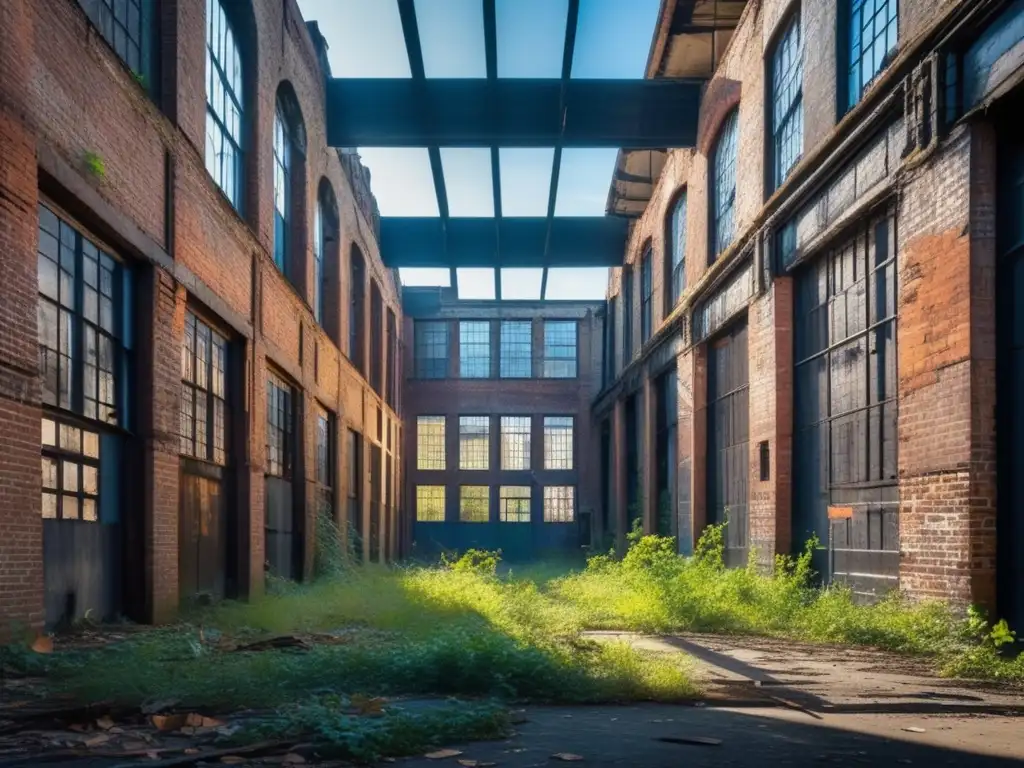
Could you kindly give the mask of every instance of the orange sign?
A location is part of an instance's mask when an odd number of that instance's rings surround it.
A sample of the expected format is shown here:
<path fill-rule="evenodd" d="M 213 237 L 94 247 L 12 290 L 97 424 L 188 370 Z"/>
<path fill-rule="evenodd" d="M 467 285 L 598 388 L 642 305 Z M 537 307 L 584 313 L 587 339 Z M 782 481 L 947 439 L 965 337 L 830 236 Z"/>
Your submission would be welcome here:
<path fill-rule="evenodd" d="M 853 507 L 829 506 L 828 511 L 828 517 L 830 520 L 845 519 L 850 519 L 853 515 Z"/>

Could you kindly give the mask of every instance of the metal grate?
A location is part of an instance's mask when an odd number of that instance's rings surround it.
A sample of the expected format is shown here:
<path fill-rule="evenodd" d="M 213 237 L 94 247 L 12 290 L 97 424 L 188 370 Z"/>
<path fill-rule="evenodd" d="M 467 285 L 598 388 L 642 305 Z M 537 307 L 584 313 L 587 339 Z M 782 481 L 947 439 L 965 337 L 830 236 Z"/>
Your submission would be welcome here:
<path fill-rule="evenodd" d="M 713 171 L 714 189 L 713 200 L 714 204 L 712 230 L 714 237 L 712 258 L 716 257 L 731 244 L 734 236 L 734 221 L 736 190 L 737 137 L 738 129 L 738 110 L 733 110 L 726 119 L 719 135 L 715 150 Z"/>
<path fill-rule="evenodd" d="M 459 518 L 461 522 L 490 522 L 490 490 L 488 486 L 460 486 L 460 503 Z"/>
<path fill-rule="evenodd" d="M 575 490 L 573 486 L 546 486 L 544 490 L 544 523 L 569 523 L 575 520 Z"/>
<path fill-rule="evenodd" d="M 445 486 L 416 486 L 416 522 L 445 522 L 445 513 L 446 491 Z"/>
<path fill-rule="evenodd" d="M 532 321 L 502 321 L 500 327 L 500 377 L 505 378 L 530 378 L 532 374 Z"/>
<path fill-rule="evenodd" d="M 803 54 L 799 13 L 796 14 L 776 46 L 772 59 L 772 92 L 773 99 L 772 122 L 774 165 L 774 186 L 778 188 L 801 157 L 803 144 L 803 119 L 802 106 Z"/>
<path fill-rule="evenodd" d="M 507 416 L 502 416 L 500 422 L 501 460 L 501 470 L 529 470 L 531 465 L 531 417 Z"/>
<path fill-rule="evenodd" d="M 531 523 L 531 501 L 532 489 L 528 486 L 501 486 L 499 490 L 499 522 Z"/>
<path fill-rule="evenodd" d="M 577 374 L 577 321 L 544 321 L 544 378 L 574 378 Z"/>
<path fill-rule="evenodd" d="M 461 321 L 460 326 L 460 377 L 465 378 L 489 378 L 491 374 L 490 369 L 490 323 L 486 321 Z"/>
<path fill-rule="evenodd" d="M 490 418 L 486 416 L 461 416 L 460 421 L 460 460 L 459 467 L 463 470 L 487 470 L 489 466 L 489 434 Z"/>
<path fill-rule="evenodd" d="M 446 464 L 445 437 L 446 433 L 446 416 L 418 416 L 417 421 L 417 470 L 445 470 Z"/>
<path fill-rule="evenodd" d="M 549 470 L 573 470 L 574 418 L 570 417 L 544 417 L 544 469 Z"/>

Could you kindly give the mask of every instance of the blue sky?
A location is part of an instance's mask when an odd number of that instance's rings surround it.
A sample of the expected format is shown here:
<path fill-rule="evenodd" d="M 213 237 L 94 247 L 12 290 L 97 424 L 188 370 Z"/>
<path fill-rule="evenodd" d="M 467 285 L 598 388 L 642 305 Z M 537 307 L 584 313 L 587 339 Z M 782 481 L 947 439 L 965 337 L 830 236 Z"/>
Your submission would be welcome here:
<path fill-rule="evenodd" d="M 337 77 L 410 77 L 396 0 L 298 0 L 305 20 L 316 20 L 327 40 L 332 73 Z M 642 78 L 661 0 L 581 0 L 571 76 L 582 78 Z M 568 0 L 496 0 L 498 77 L 560 77 Z M 485 63 L 482 5 L 481 0 L 415 0 L 427 77 L 485 77 Z M 383 216 L 437 216 L 438 211 L 426 148 L 358 148 L 372 175 L 372 185 Z M 616 154 L 615 149 L 567 149 L 562 152 L 555 216 L 599 216 L 603 214 Z M 553 148 L 501 148 L 500 152 L 502 214 L 509 216 L 546 215 Z M 493 216 L 489 149 L 442 147 L 441 152 L 451 216 Z M 547 298 L 604 298 L 608 269 L 550 269 Z M 503 269 L 502 298 L 539 298 L 541 269 Z M 458 273 L 460 298 L 494 298 L 494 283 L 492 270 L 462 269 Z M 406 285 L 449 285 L 449 272 L 445 270 L 401 270 Z"/>

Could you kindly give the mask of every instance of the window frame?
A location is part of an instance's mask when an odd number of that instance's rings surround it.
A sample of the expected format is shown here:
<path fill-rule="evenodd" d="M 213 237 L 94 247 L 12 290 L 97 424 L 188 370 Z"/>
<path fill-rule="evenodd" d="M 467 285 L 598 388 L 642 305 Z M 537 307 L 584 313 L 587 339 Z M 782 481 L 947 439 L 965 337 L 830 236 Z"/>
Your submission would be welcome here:
<path fill-rule="evenodd" d="M 736 205 L 738 182 L 738 164 L 739 104 L 730 110 L 721 123 L 711 156 L 711 171 L 708 175 L 710 191 L 710 200 L 709 241 L 711 248 L 709 263 L 714 263 L 721 254 L 735 242 L 736 226 Z M 727 181 L 730 190 L 723 195 L 724 186 L 723 181 Z M 723 225 L 727 225 L 728 231 L 723 233 Z M 723 151 L 728 151 L 728 155 L 723 155 Z"/>
<path fill-rule="evenodd" d="M 575 319 L 546 319 L 543 322 L 544 341 L 542 363 L 542 378 L 551 379 L 574 379 L 579 377 L 579 321 Z M 557 331 L 561 327 L 572 327 L 572 355 L 560 354 L 559 351 L 569 349 L 570 345 L 556 338 L 553 342 L 549 340 L 549 331 Z M 572 371 L 566 375 L 557 372 L 562 370 L 560 366 L 567 366 L 565 370 Z"/>
<path fill-rule="evenodd" d="M 490 485 L 474 485 L 464 484 L 459 486 L 459 523 L 471 523 L 478 524 L 490 522 L 491 512 Z M 466 502 L 474 502 L 485 501 L 486 505 L 486 516 L 479 516 L 476 518 L 466 518 Z M 473 491 L 475 498 L 467 496 L 467 491 Z M 484 493 L 476 493 L 481 491 Z"/>
<path fill-rule="evenodd" d="M 265 475 L 291 480 L 294 474 L 294 466 L 297 450 L 297 433 L 295 428 L 298 391 L 287 380 L 268 370 L 266 381 L 267 397 L 266 406 Z M 271 421 L 275 413 L 283 419 L 283 424 L 276 424 Z M 276 447 L 271 444 L 272 436 L 275 432 L 279 443 Z M 272 448 L 276 449 L 281 458 L 274 460 Z"/>
<path fill-rule="evenodd" d="M 634 274 L 631 263 L 623 266 L 623 276 L 621 292 L 624 298 L 622 315 L 623 319 L 623 369 L 630 364 L 634 353 L 633 342 Z"/>
<path fill-rule="evenodd" d="M 664 262 L 667 287 L 665 298 L 665 316 L 668 317 L 679 303 L 686 288 L 686 253 L 688 202 L 687 187 L 684 186 L 674 194 L 668 213 L 665 230 L 665 239 L 666 245 Z"/>
<path fill-rule="evenodd" d="M 41 467 L 40 486 L 41 502 L 40 515 L 43 520 L 71 520 L 88 523 L 100 523 L 102 516 L 101 508 L 102 456 L 102 434 L 99 428 L 84 427 L 67 418 L 43 411 L 41 418 Z M 69 465 L 73 465 L 76 475 L 74 488 L 65 487 L 65 473 Z M 64 505 L 67 498 L 75 498 L 76 515 L 72 516 L 64 514 Z M 70 434 L 77 434 L 76 446 L 64 445 L 65 430 Z M 86 484 L 87 468 L 95 481 L 95 491 L 89 491 Z M 53 483 L 48 485 L 45 467 L 50 463 L 53 468 Z M 47 514 L 48 507 L 47 498 L 53 499 L 53 514 Z M 94 451 L 88 448 L 88 436 L 93 438 Z M 87 516 L 86 508 L 92 506 L 92 517 Z"/>
<path fill-rule="evenodd" d="M 444 523 L 446 520 L 446 505 L 447 501 L 446 486 L 442 484 L 438 485 L 418 484 L 415 487 L 415 523 Z M 427 517 L 422 516 L 421 509 L 424 501 L 430 501 L 435 502 L 440 500 L 440 515 L 434 513 Z M 424 498 L 429 494 L 421 494 L 422 491 L 429 491 L 432 498 Z"/>
<path fill-rule="evenodd" d="M 543 522 L 550 524 L 572 524 L 576 522 L 576 485 L 548 485 L 544 487 L 543 500 Z M 565 502 L 569 502 L 569 509 L 560 511 L 559 515 L 555 515 L 549 505 L 558 502 Z"/>
<path fill-rule="evenodd" d="M 416 470 L 421 471 L 445 471 L 447 467 L 447 453 L 446 449 L 447 433 L 447 421 L 445 415 L 417 415 L 416 420 Z M 440 426 L 439 435 L 435 431 L 432 435 L 430 429 L 425 433 L 421 430 L 425 426 Z M 424 447 L 431 449 L 435 449 L 438 436 L 440 440 L 440 459 L 438 460 L 435 450 L 427 450 L 425 455 Z"/>
<path fill-rule="evenodd" d="M 226 335 L 191 309 L 187 309 L 181 356 L 181 386 L 179 424 L 179 453 L 190 459 L 211 463 L 222 467 L 227 465 L 229 456 L 229 401 L 228 396 L 230 361 L 230 343 Z M 200 393 L 205 398 L 203 423 L 205 444 L 203 450 L 199 451 L 199 403 Z M 202 361 L 204 381 L 199 378 L 200 340 L 207 336 L 207 358 Z M 216 366 L 219 349 L 222 366 L 219 371 Z M 220 427 L 218 427 L 218 409 L 220 413 Z M 219 434 L 220 446 L 216 445 Z"/>
<path fill-rule="evenodd" d="M 459 320 L 459 378 L 470 379 L 485 379 L 492 378 L 492 355 L 491 320 Z M 468 349 L 474 348 L 478 350 L 486 347 L 486 365 L 483 365 L 483 358 L 478 354 L 472 357 L 467 353 Z M 467 339 L 467 333 L 473 333 L 476 337 L 471 340 Z M 484 341 L 479 340 L 481 328 L 485 329 L 483 336 Z M 477 367 L 484 371 L 482 374 L 476 373 Z"/>
<path fill-rule="evenodd" d="M 533 377 L 533 320 L 499 320 L 499 378 L 508 379 L 528 379 Z M 522 325 L 526 328 L 525 341 L 525 357 L 521 354 L 513 354 L 517 351 L 522 352 L 524 342 L 522 338 L 510 338 L 506 341 L 506 330 L 522 331 Z M 519 367 L 525 362 L 524 369 Z M 506 354 L 506 344 L 508 344 L 508 349 Z"/>
<path fill-rule="evenodd" d="M 854 22 L 854 15 L 863 8 L 866 0 L 844 0 L 839 4 L 838 25 L 840 45 L 836 47 L 840 51 L 838 73 L 839 81 L 838 94 L 839 118 L 859 104 L 868 89 L 893 60 L 899 48 L 899 0 L 880 0 L 885 6 L 871 16 L 870 26 L 874 26 L 874 19 L 884 11 L 892 14 L 883 28 L 882 36 L 875 35 L 872 40 L 872 56 L 874 60 L 879 38 L 884 37 L 886 47 L 867 79 L 864 78 L 864 50 L 862 44 L 865 25 L 862 20 L 858 29 Z M 855 29 L 859 36 L 857 43 L 860 55 L 854 60 L 854 39 Z M 889 35 L 890 27 L 893 34 L 891 44 Z M 855 85 L 854 76 L 855 70 L 857 79 Z"/>
<path fill-rule="evenodd" d="M 499 466 L 501 471 L 529 471 L 532 466 L 532 424 L 533 420 L 531 415 L 501 415 L 499 419 Z M 505 460 L 512 457 L 513 451 L 506 450 L 517 446 L 513 440 L 507 447 L 505 439 L 506 435 L 510 437 L 526 435 L 523 444 L 522 461 L 513 465 Z M 525 421 L 525 431 L 523 427 L 522 421 Z"/>
<path fill-rule="evenodd" d="M 319 513 L 329 515 L 331 520 L 335 520 L 336 458 L 336 417 L 334 413 L 319 403 L 316 403 L 316 436 L 314 449 L 315 465 L 315 483 Z"/>
<path fill-rule="evenodd" d="M 274 243 L 273 260 L 280 272 L 286 276 L 290 275 L 292 269 L 291 260 L 291 226 L 294 212 L 292 202 L 292 170 L 293 144 L 291 137 L 291 128 L 282 102 L 279 97 L 275 103 L 273 134 L 273 153 L 274 173 L 273 177 L 274 223 Z"/>
<path fill-rule="evenodd" d="M 489 471 L 491 464 L 490 460 L 491 446 L 490 436 L 491 432 L 491 419 L 489 415 L 459 415 L 459 460 L 458 467 L 460 471 Z M 485 439 L 485 445 L 482 462 L 472 462 L 468 460 L 473 457 L 466 452 L 466 447 L 469 443 L 467 438 L 478 437 L 482 435 Z M 484 428 L 482 433 L 475 433 L 469 430 L 475 429 Z M 482 463 L 482 466 L 467 466 L 467 463 Z M 478 452 L 472 456 L 480 456 Z"/>
<path fill-rule="evenodd" d="M 313 312 L 315 321 L 323 328 L 324 280 L 325 276 L 324 261 L 326 236 L 325 231 L 325 220 L 322 197 L 318 194 L 314 216 L 313 257 L 314 262 L 313 291 Z"/>
<path fill-rule="evenodd" d="M 543 470 L 548 471 L 574 471 L 576 466 L 575 459 L 575 426 L 576 422 L 574 415 L 544 415 L 543 420 Z M 564 446 L 559 446 L 559 450 L 556 455 L 554 441 L 557 435 L 564 433 L 567 426 L 569 438 L 568 445 L 568 461 L 565 460 Z M 567 420 L 568 424 L 563 423 Z"/>
<path fill-rule="evenodd" d="M 450 324 L 444 320 L 414 320 L 414 369 L 416 378 L 433 380 L 444 379 L 448 378 L 449 372 L 450 350 Z M 443 354 L 437 355 L 423 354 L 441 349 Z M 439 328 L 443 333 L 443 340 L 439 343 L 437 333 Z"/>
<path fill-rule="evenodd" d="M 206 35 L 206 137 L 204 157 L 205 166 L 217 187 L 240 215 L 244 212 L 244 202 L 242 192 L 244 188 L 244 156 L 247 140 L 247 118 L 245 106 L 245 73 L 247 62 L 243 57 L 238 33 L 221 0 L 207 0 Z M 222 35 L 216 47 L 223 54 L 230 54 L 237 63 L 237 77 L 229 76 L 225 64 L 213 49 L 212 36 L 218 21 Z M 227 176 L 223 167 L 224 141 L 230 142 L 232 150 L 231 190 L 226 188 Z M 212 102 L 215 91 L 221 95 L 224 105 L 232 106 L 235 113 L 230 120 Z M 211 144 L 211 128 L 216 128 L 217 134 L 216 138 L 220 143 L 220 173 L 213 173 L 211 165 L 218 163 L 216 147 Z M 216 20 L 210 11 L 215 8 L 218 12 Z M 235 124 L 235 130 L 229 129 L 229 122 Z M 219 91 L 212 87 L 216 81 L 219 85 Z M 231 50 L 221 50 L 229 45 Z"/>
<path fill-rule="evenodd" d="M 641 279 L 640 283 L 641 321 L 641 348 L 649 341 L 653 334 L 653 244 L 648 242 L 641 256 Z"/>
<path fill-rule="evenodd" d="M 766 77 L 767 96 L 766 101 L 766 118 L 770 140 L 766 144 L 769 157 L 767 165 L 769 176 L 767 190 L 769 195 L 782 185 L 802 159 L 803 151 L 803 82 L 804 46 L 801 10 L 798 6 L 784 17 L 778 28 L 766 59 L 767 70 Z M 785 132 L 792 124 L 793 130 L 788 141 L 796 146 L 785 169 L 781 167 L 783 154 L 780 149 L 787 144 Z M 777 114 L 780 90 L 794 95 L 781 115 Z M 784 82 L 780 82 L 780 58 L 788 51 L 791 55 Z M 791 41 L 795 32 L 796 42 Z"/>
<path fill-rule="evenodd" d="M 126 0 L 121 5 L 111 0 L 77 0 L 77 4 L 82 10 L 89 22 L 137 83 L 149 94 L 155 95 L 156 78 L 153 65 L 157 58 L 155 54 L 160 42 L 156 32 L 155 13 L 158 9 L 154 7 L 152 0 Z M 137 49 L 137 66 L 133 66 L 127 53 L 122 53 L 117 46 L 117 29 L 121 29 L 128 46 L 134 44 Z M 127 15 L 132 7 L 137 8 L 137 39 L 133 39 L 129 27 L 130 18 L 119 22 L 117 11 L 119 5 L 124 8 Z M 105 27 L 101 7 L 105 9 L 110 25 L 109 31 Z"/>
<path fill-rule="evenodd" d="M 499 523 L 524 524 L 532 524 L 532 486 L 526 485 L 500 485 L 499 490 L 499 500 L 498 517 Z M 516 508 L 510 514 L 509 505 Z M 525 500 L 525 511 L 520 507 Z M 508 502 L 517 502 L 512 505 Z"/>

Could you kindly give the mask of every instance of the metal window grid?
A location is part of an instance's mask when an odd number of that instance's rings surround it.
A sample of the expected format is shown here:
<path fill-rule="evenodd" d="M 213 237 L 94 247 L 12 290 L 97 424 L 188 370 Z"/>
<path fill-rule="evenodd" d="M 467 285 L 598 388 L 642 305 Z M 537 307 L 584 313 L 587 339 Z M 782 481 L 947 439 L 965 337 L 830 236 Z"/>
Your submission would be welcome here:
<path fill-rule="evenodd" d="M 501 464 L 501 470 L 529 470 L 531 465 L 531 416 L 502 416 L 500 420 Z"/>
<path fill-rule="evenodd" d="M 649 245 L 643 254 L 641 264 L 641 344 L 646 343 L 650 338 L 652 333 L 653 317 L 652 299 L 653 293 L 653 280 L 652 249 Z"/>
<path fill-rule="evenodd" d="M 544 469 L 549 470 L 572 470 L 574 463 L 574 417 L 544 417 Z"/>
<path fill-rule="evenodd" d="M 41 516 L 45 519 L 70 519 L 94 522 L 99 521 L 99 506 L 100 438 L 99 433 L 44 417 L 41 422 Z"/>
<path fill-rule="evenodd" d="M 687 214 L 687 196 L 685 191 L 677 200 L 673 209 L 671 225 L 672 260 L 672 307 L 676 304 L 681 297 L 686 284 L 685 265 L 685 257 L 687 234 L 686 218 Z"/>
<path fill-rule="evenodd" d="M 88 17 L 117 54 L 134 74 L 141 74 L 142 64 L 143 26 L 142 0 L 78 0 Z"/>
<path fill-rule="evenodd" d="M 417 470 L 446 470 L 446 452 L 445 448 L 446 420 L 445 416 L 418 416 L 417 421 Z"/>
<path fill-rule="evenodd" d="M 291 387 L 273 374 L 269 374 L 267 381 L 267 432 L 266 449 L 267 475 L 291 478 L 294 460 L 293 427 L 293 391 Z"/>
<path fill-rule="evenodd" d="M 275 237 L 274 260 L 278 268 L 286 275 L 290 268 L 288 251 L 290 246 L 288 229 L 291 217 L 291 198 L 290 181 L 292 146 L 290 132 L 283 105 L 279 101 L 275 110 L 273 151 L 274 159 L 274 191 Z"/>
<path fill-rule="evenodd" d="M 850 0 L 849 35 L 849 63 L 848 106 L 852 107 L 858 103 L 866 88 L 879 72 L 886 66 L 897 47 L 898 35 L 898 0 Z"/>
<path fill-rule="evenodd" d="M 43 403 L 79 413 L 88 418 L 115 425 L 124 423 L 117 409 L 118 391 L 123 384 L 119 372 L 127 352 L 123 344 L 122 322 L 122 267 L 117 261 L 75 228 L 40 204 L 38 236 L 38 295 L 37 326 Z"/>
<path fill-rule="evenodd" d="M 532 490 L 530 486 L 500 486 L 499 491 L 499 521 L 513 523 L 531 523 L 531 502 Z"/>
<path fill-rule="evenodd" d="M 460 522 L 478 522 L 487 523 L 490 519 L 490 486 L 470 486 L 462 485 L 460 489 L 460 499 L 459 518 Z"/>
<path fill-rule="evenodd" d="M 734 215 L 736 192 L 736 169 L 738 129 L 738 110 L 734 110 L 726 119 L 720 132 L 715 150 L 713 175 L 714 183 L 714 200 L 713 218 L 714 250 L 712 257 L 717 256 L 731 243 L 734 236 Z"/>
<path fill-rule="evenodd" d="M 544 522 L 549 523 L 569 523 L 575 520 L 575 488 L 571 486 L 546 486 L 544 490 L 544 506 L 543 510 Z"/>
<path fill-rule="evenodd" d="M 461 416 L 460 421 L 460 457 L 459 468 L 463 470 L 487 470 L 489 466 L 489 436 L 490 418 L 486 416 Z"/>
<path fill-rule="evenodd" d="M 486 321 L 461 321 L 460 326 L 460 377 L 465 378 L 490 378 L 490 323 Z"/>
<path fill-rule="evenodd" d="M 445 522 L 445 512 L 446 490 L 445 486 L 421 486 L 416 486 L 416 522 Z"/>
<path fill-rule="evenodd" d="M 414 326 L 415 346 L 415 368 L 417 377 L 427 379 L 442 379 L 447 377 L 448 373 L 449 348 L 448 341 L 448 323 L 444 321 L 416 321 Z"/>
<path fill-rule="evenodd" d="M 187 311 L 182 351 L 182 380 L 180 414 L 179 449 L 182 454 L 221 465 L 226 464 L 226 398 L 225 381 L 227 349 L 227 340 L 192 313 Z"/>
<path fill-rule="evenodd" d="M 801 156 L 803 144 L 802 86 L 803 70 L 800 18 L 796 14 L 777 44 L 772 57 L 772 76 L 773 104 L 772 116 L 774 165 L 774 183 L 776 187 L 784 181 Z"/>
<path fill-rule="evenodd" d="M 235 208 L 241 209 L 241 191 L 243 127 L 243 90 L 241 54 L 235 36 L 220 0 L 207 0 L 207 20 L 206 41 L 207 45 L 206 94 L 207 103 L 205 163 L 207 170 Z"/>
<path fill-rule="evenodd" d="M 544 378 L 574 378 L 577 374 L 577 321 L 545 321 L 544 326 Z"/>
<path fill-rule="evenodd" d="M 528 378 L 532 376 L 532 321 L 502 321 L 500 327 L 500 377 L 505 378 Z"/>

